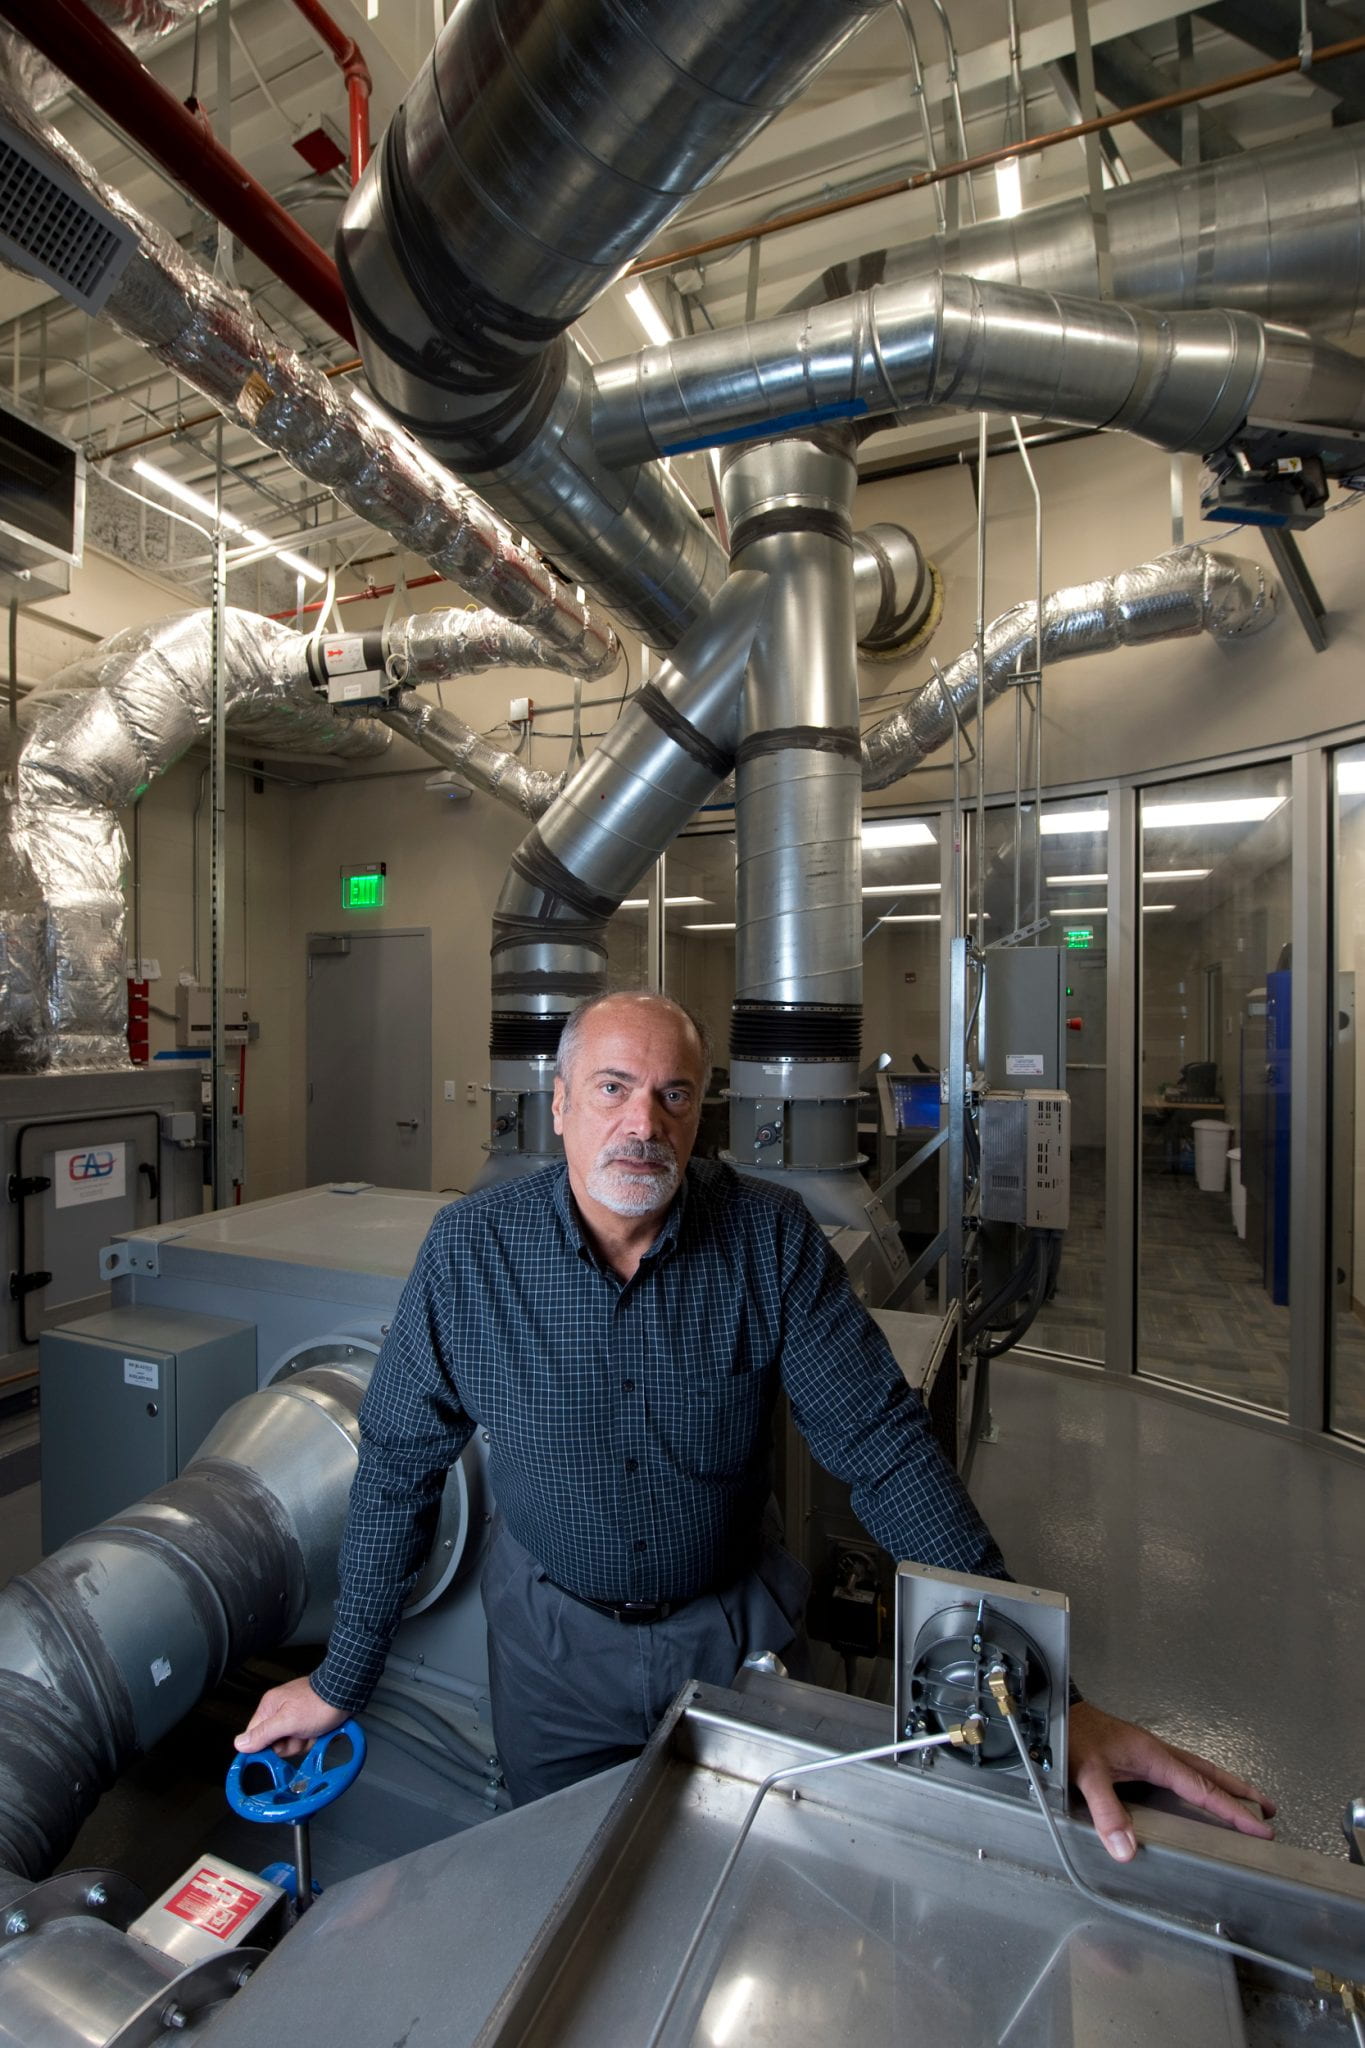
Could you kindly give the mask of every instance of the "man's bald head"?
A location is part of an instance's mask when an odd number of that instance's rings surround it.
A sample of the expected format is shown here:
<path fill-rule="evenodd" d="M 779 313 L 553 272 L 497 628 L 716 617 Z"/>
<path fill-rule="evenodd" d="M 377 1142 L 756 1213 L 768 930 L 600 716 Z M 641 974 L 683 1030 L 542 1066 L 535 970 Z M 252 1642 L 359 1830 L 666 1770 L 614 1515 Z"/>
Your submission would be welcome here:
<path fill-rule="evenodd" d="M 677 1000 L 658 991 L 633 989 L 607 992 L 591 997 L 570 1014 L 562 1030 L 556 1055 L 555 1076 L 568 1086 L 571 1076 L 571 1069 L 583 1036 L 585 1023 L 597 1013 L 620 1006 L 621 1018 L 629 1018 L 632 1009 L 670 1013 L 689 1030 L 695 1042 L 698 1064 L 698 1079 L 703 1086 L 709 1077 L 712 1051 L 709 1033 L 693 1012 Z"/>

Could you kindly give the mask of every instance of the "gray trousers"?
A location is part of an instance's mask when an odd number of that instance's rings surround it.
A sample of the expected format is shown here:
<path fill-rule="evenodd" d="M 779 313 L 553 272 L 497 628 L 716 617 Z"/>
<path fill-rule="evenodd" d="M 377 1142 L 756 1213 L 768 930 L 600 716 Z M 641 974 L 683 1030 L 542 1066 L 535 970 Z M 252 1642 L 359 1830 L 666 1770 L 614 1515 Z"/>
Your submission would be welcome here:
<path fill-rule="evenodd" d="M 799 1665 L 804 1648 L 802 1619 L 810 1581 L 804 1567 L 778 1546 L 769 1546 L 756 1569 L 720 1593 L 702 1596 L 657 1624 L 621 1623 L 582 1604 L 550 1582 L 543 1567 L 513 1538 L 500 1520 L 495 1523 L 481 1583 L 488 1628 L 491 1700 L 496 1745 L 513 1803 L 522 1804 L 637 1756 L 683 1684 L 692 1679 L 727 1686 L 748 1654 L 770 1650 Z"/>

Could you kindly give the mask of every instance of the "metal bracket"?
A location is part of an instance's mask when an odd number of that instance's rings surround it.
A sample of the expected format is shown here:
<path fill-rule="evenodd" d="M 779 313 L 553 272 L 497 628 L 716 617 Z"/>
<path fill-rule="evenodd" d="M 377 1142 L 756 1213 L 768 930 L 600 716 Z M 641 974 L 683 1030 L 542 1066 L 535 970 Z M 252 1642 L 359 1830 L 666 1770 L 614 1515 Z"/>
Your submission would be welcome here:
<path fill-rule="evenodd" d="M 131 1274 L 141 1274 L 155 1278 L 160 1278 L 160 1240 L 123 1240 L 102 1248 L 99 1255 L 99 1268 L 102 1279 L 111 1280 Z"/>
<path fill-rule="evenodd" d="M 1016 946 L 1045 931 L 1050 926 L 1050 918 L 1045 915 L 992 942 L 987 950 L 991 951 Z"/>
<path fill-rule="evenodd" d="M 11 1301 L 22 1301 L 27 1294 L 39 1291 L 52 1281 L 53 1275 L 50 1271 L 38 1270 L 23 1273 L 12 1269 L 9 1279 L 9 1293 Z"/>
<path fill-rule="evenodd" d="M 52 1182 L 49 1177 L 41 1175 L 22 1175 L 13 1172 L 8 1178 L 7 1187 L 8 1200 L 13 1205 L 30 1196 L 46 1192 L 51 1188 Z"/>
<path fill-rule="evenodd" d="M 1280 575 L 1290 601 L 1310 643 L 1318 653 L 1326 651 L 1328 640 L 1324 625 L 1325 607 L 1293 534 L 1284 528 L 1268 527 L 1262 529 L 1262 537 Z"/>

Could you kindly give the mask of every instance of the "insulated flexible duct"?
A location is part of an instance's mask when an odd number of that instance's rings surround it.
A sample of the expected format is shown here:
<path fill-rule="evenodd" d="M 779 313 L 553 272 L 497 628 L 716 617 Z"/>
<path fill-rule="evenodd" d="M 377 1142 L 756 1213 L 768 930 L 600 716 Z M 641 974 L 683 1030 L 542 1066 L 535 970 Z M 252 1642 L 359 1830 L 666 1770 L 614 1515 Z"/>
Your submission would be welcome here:
<path fill-rule="evenodd" d="M 141 54 L 176 28 L 194 21 L 203 0 L 89 0 L 92 11 L 111 27 L 130 48 Z M 27 43 L 15 52 L 13 75 L 31 106 L 40 110 L 71 90 L 69 80 Z"/>
<path fill-rule="evenodd" d="M 53 127 L 37 118 L 11 86 L 0 85 L 0 111 L 133 231 L 137 247 L 101 310 L 101 317 L 152 354 L 262 444 L 280 453 L 292 466 L 499 614 L 516 621 L 587 678 L 607 674 L 619 658 L 615 635 L 483 503 L 413 443 L 273 338 L 258 324 L 246 299 L 188 256 L 165 230 L 105 185 Z M 2 49 L 27 48 L 7 35 Z"/>
<path fill-rule="evenodd" d="M 213 697 L 212 614 L 202 611 L 116 635 L 28 696 L 20 712 L 24 737 L 0 803 L 0 1072 L 122 1067 L 127 1063 L 123 883 L 127 852 L 116 815 L 208 731 Z M 270 618 L 229 608 L 225 618 L 223 669 L 229 730 L 247 747 L 361 760 L 384 751 L 389 735 L 371 719 L 340 719 L 318 698 L 310 678 L 315 642 Z M 490 613 L 453 610 L 405 621 L 373 637 L 375 667 L 387 656 L 407 674 L 422 677 L 468 673 L 503 662 L 574 669 L 570 658 Z M 464 723 L 406 689 L 386 720 L 466 779 L 533 814 L 555 794 L 557 779 L 533 774 L 471 733 Z"/>
<path fill-rule="evenodd" d="M 358 1454 L 358 1411 L 371 1368 L 366 1364 L 311 1368 L 239 1402 L 223 1416 L 181 1477 L 56 1551 L 0 1592 L 0 1884 L 9 1872 L 40 1880 L 62 1858 L 101 1794 L 133 1759 L 157 1742 L 234 1663 L 283 1641 L 319 1641 L 330 1624 L 341 1533 Z"/>
<path fill-rule="evenodd" d="M 1224 307 L 1305 326 L 1317 332 L 1352 334 L 1365 316 L 1365 130 L 1359 123 L 1118 187 L 1105 194 L 1104 227 L 1113 298 L 1171 310 Z M 940 271 L 1063 294 L 1099 298 L 1101 290 L 1095 216 L 1088 198 L 1082 197 L 866 254 L 829 268 L 796 304 L 839 298 L 877 283 L 892 284 Z"/>
<path fill-rule="evenodd" d="M 564 1019 L 581 1001 L 605 988 L 605 927 L 625 897 L 728 773 L 734 761 L 743 674 L 768 602 L 768 580 L 761 574 L 732 575 L 709 609 L 653 677 L 638 690 L 607 738 L 579 769 L 517 849 L 494 914 L 492 951 L 493 1174 L 540 1164 L 553 1147 L 548 1112 L 551 1071 Z"/>
<path fill-rule="evenodd" d="M 1043 655 L 1044 664 L 1206 631 L 1219 642 L 1239 639 L 1264 630 L 1276 616 L 1277 590 L 1255 562 L 1188 545 L 1108 579 L 1063 589 L 1044 598 Z M 954 722 L 948 699 L 965 725 L 976 716 L 978 675 L 977 655 L 974 646 L 862 737 L 863 789 L 884 789 L 951 740 Z M 1025 602 L 997 617 L 985 633 L 985 697 L 992 702 L 1019 669 L 1033 667 L 1036 657 L 1036 606 Z"/>
<path fill-rule="evenodd" d="M 371 384 L 425 444 L 478 486 L 511 523 L 546 547 L 653 647 L 672 647 L 721 584 L 725 559 L 671 475 L 654 467 L 611 473 L 591 442 L 589 365 L 567 330 L 672 215 L 775 116 L 883 2 L 872 0 L 713 0 L 683 8 L 668 0 L 461 0 L 391 125 L 344 217 L 337 254 Z"/>
<path fill-rule="evenodd" d="M 940 404 L 1027 414 L 1048 421 L 1123 430 L 1166 449 L 1206 453 L 1222 447 L 1251 419 L 1353 429 L 1365 423 L 1365 364 L 1345 351 L 1294 329 L 1267 325 L 1252 314 L 1216 310 L 1165 314 L 1134 306 L 936 274 L 736 329 L 703 333 L 649 349 L 595 370 L 594 434 L 603 458 L 619 464 L 797 427 L 889 416 Z"/>

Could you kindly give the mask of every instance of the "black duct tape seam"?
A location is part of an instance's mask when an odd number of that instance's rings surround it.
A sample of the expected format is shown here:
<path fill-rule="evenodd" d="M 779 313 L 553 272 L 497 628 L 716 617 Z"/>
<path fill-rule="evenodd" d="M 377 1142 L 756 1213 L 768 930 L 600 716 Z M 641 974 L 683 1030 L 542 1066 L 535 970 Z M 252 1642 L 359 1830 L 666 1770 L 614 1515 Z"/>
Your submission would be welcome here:
<path fill-rule="evenodd" d="M 719 783 L 729 774 L 733 766 L 733 757 L 715 744 L 675 707 L 654 683 L 646 682 L 636 691 L 634 700 L 661 732 L 698 764 L 713 774 Z"/>
<path fill-rule="evenodd" d="M 620 906 L 618 900 L 594 891 L 575 876 L 545 846 L 538 827 L 533 826 L 512 858 L 511 867 L 524 881 L 547 892 L 551 898 L 561 901 L 582 917 L 597 923 L 610 919 Z M 548 926 L 554 920 L 551 908 L 545 921 Z M 540 936 L 555 936 L 543 929 Z"/>
<path fill-rule="evenodd" d="M 608 952 L 601 938 L 603 920 L 598 918 L 586 923 L 557 918 L 542 920 L 510 916 L 501 912 L 494 917 L 494 936 L 489 955 L 495 960 L 503 953 L 532 945 L 544 945 L 588 951 L 605 960 Z"/>
<path fill-rule="evenodd" d="M 861 761 L 861 740 L 853 728 L 820 728 L 809 726 L 795 726 L 754 733 L 742 741 L 736 754 L 736 765 L 741 766 L 757 758 L 792 751 L 804 751 L 828 753 L 853 761 Z"/>
<path fill-rule="evenodd" d="M 811 534 L 831 539 L 851 549 L 853 545 L 852 529 L 847 513 L 810 507 L 790 507 L 754 514 L 740 521 L 730 534 L 730 559 L 732 564 L 742 551 L 759 541 L 786 534 Z"/>
<path fill-rule="evenodd" d="M 520 973 L 495 973 L 492 978 L 492 992 L 496 998 L 518 995 L 553 995 L 590 997 L 605 989 L 605 974 L 582 972 L 556 972 L 552 970 L 534 970 Z"/>

